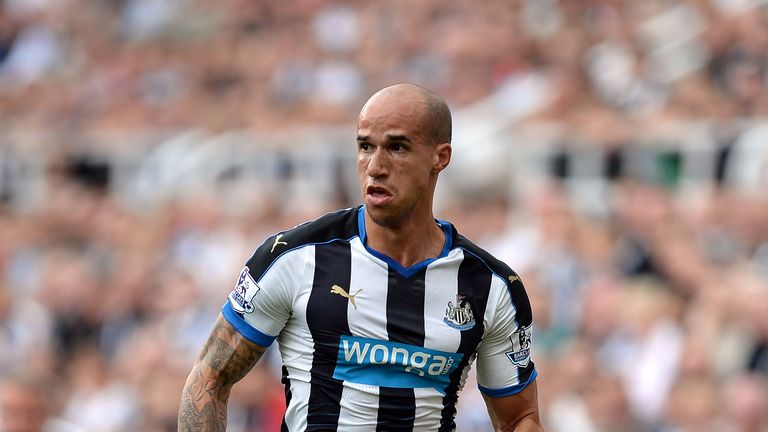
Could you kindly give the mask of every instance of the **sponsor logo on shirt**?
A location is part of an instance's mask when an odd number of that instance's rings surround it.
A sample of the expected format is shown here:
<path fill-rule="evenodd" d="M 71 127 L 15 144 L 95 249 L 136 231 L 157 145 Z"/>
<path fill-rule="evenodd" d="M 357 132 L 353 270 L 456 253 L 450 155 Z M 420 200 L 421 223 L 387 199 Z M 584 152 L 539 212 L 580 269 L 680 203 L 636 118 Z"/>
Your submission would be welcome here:
<path fill-rule="evenodd" d="M 283 234 L 278 234 L 275 238 L 272 247 L 270 251 L 270 253 L 274 253 L 276 247 L 280 245 L 284 245 L 286 246 L 289 244 L 286 242 L 280 241 L 283 236 Z"/>
<path fill-rule="evenodd" d="M 364 289 L 359 289 L 353 294 L 348 293 L 344 288 L 334 284 L 331 289 L 330 292 L 341 296 L 348 299 L 348 300 L 353 306 L 355 310 L 357 310 L 356 301 L 356 296 Z"/>
<path fill-rule="evenodd" d="M 530 356 L 532 336 L 532 330 L 531 325 L 521 327 L 509 337 L 512 344 L 513 350 L 505 353 L 505 354 L 514 365 L 521 367 L 527 367 L 530 361 Z"/>
<path fill-rule="evenodd" d="M 252 301 L 253 297 L 257 294 L 260 288 L 253 279 L 247 266 L 243 268 L 232 292 L 229 296 L 231 306 L 236 312 L 243 313 L 251 313 L 255 310 Z"/>
<path fill-rule="evenodd" d="M 352 336 L 341 336 L 338 358 L 333 378 L 360 384 L 401 388 L 434 388 L 444 394 L 445 388 L 449 383 L 451 373 L 456 370 L 463 356 L 461 353 L 445 352 L 407 344 Z"/>
<path fill-rule="evenodd" d="M 457 295 L 455 304 L 449 300 L 445 315 L 443 322 L 451 327 L 462 331 L 470 329 L 476 324 L 470 304 L 463 295 Z"/>

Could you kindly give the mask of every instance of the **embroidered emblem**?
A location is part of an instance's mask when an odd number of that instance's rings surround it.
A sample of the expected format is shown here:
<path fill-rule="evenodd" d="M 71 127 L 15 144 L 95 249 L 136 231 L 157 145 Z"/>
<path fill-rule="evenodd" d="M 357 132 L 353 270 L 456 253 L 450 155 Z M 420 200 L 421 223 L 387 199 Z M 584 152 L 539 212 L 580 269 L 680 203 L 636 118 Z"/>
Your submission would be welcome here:
<path fill-rule="evenodd" d="M 470 304 L 463 295 L 457 295 L 455 304 L 449 300 L 445 315 L 443 322 L 451 327 L 462 331 L 470 329 L 476 324 Z"/>

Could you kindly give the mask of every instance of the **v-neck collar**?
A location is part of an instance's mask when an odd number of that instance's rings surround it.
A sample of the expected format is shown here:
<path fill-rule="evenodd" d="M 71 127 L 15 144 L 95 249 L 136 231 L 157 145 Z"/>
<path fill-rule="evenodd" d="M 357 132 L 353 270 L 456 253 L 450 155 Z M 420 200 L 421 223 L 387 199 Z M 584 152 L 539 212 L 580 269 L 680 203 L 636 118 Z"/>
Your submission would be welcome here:
<path fill-rule="evenodd" d="M 423 269 L 436 260 L 446 257 L 451 250 L 452 244 L 452 233 L 451 224 L 445 221 L 439 219 L 435 219 L 436 222 L 444 232 L 445 238 L 444 246 L 438 256 L 426 259 L 416 263 L 408 267 L 405 267 L 395 260 L 387 255 L 372 248 L 367 245 L 367 238 L 365 226 L 365 204 L 358 209 L 358 227 L 362 244 L 369 253 L 383 261 L 405 278 L 409 278 L 419 271 Z"/>

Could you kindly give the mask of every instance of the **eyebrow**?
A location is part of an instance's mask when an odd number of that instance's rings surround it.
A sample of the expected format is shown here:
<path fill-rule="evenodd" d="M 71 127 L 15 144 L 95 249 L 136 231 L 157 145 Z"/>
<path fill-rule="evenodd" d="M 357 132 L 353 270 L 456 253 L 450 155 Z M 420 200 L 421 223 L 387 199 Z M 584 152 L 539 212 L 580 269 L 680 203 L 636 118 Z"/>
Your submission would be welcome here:
<path fill-rule="evenodd" d="M 404 135 L 387 135 L 388 140 L 391 141 L 398 141 L 411 142 L 411 139 Z"/>
<path fill-rule="evenodd" d="M 412 141 L 408 136 L 404 135 L 394 135 L 390 134 L 386 136 L 386 137 L 388 141 L 395 141 L 395 142 L 399 141 L 411 143 Z M 369 141 L 370 137 L 367 135 L 358 135 L 357 138 L 357 142 L 364 142 Z"/>

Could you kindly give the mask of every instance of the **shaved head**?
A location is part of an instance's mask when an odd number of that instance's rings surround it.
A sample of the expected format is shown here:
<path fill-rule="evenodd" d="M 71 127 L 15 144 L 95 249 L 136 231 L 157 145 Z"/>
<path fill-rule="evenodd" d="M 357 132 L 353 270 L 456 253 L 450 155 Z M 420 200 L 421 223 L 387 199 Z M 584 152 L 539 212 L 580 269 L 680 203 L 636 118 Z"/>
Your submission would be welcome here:
<path fill-rule="evenodd" d="M 427 138 L 432 144 L 450 143 L 452 138 L 452 121 L 450 109 L 443 98 L 437 94 L 423 87 L 410 83 L 401 83 L 384 88 L 372 96 L 366 104 L 366 106 L 378 99 L 383 98 L 395 97 L 400 98 L 414 98 L 414 102 L 422 102 L 425 106 L 425 110 L 423 111 L 424 131 Z"/>
<path fill-rule="evenodd" d="M 432 202 L 438 176 L 449 164 L 451 156 L 451 114 L 445 102 L 441 97 L 422 87 L 412 84 L 405 83 L 387 87 L 377 92 L 366 103 L 359 114 L 357 129 L 358 157 L 358 175 L 368 217 L 378 226 L 391 228 L 401 226 L 417 214 L 426 221 L 431 220 Z"/>

